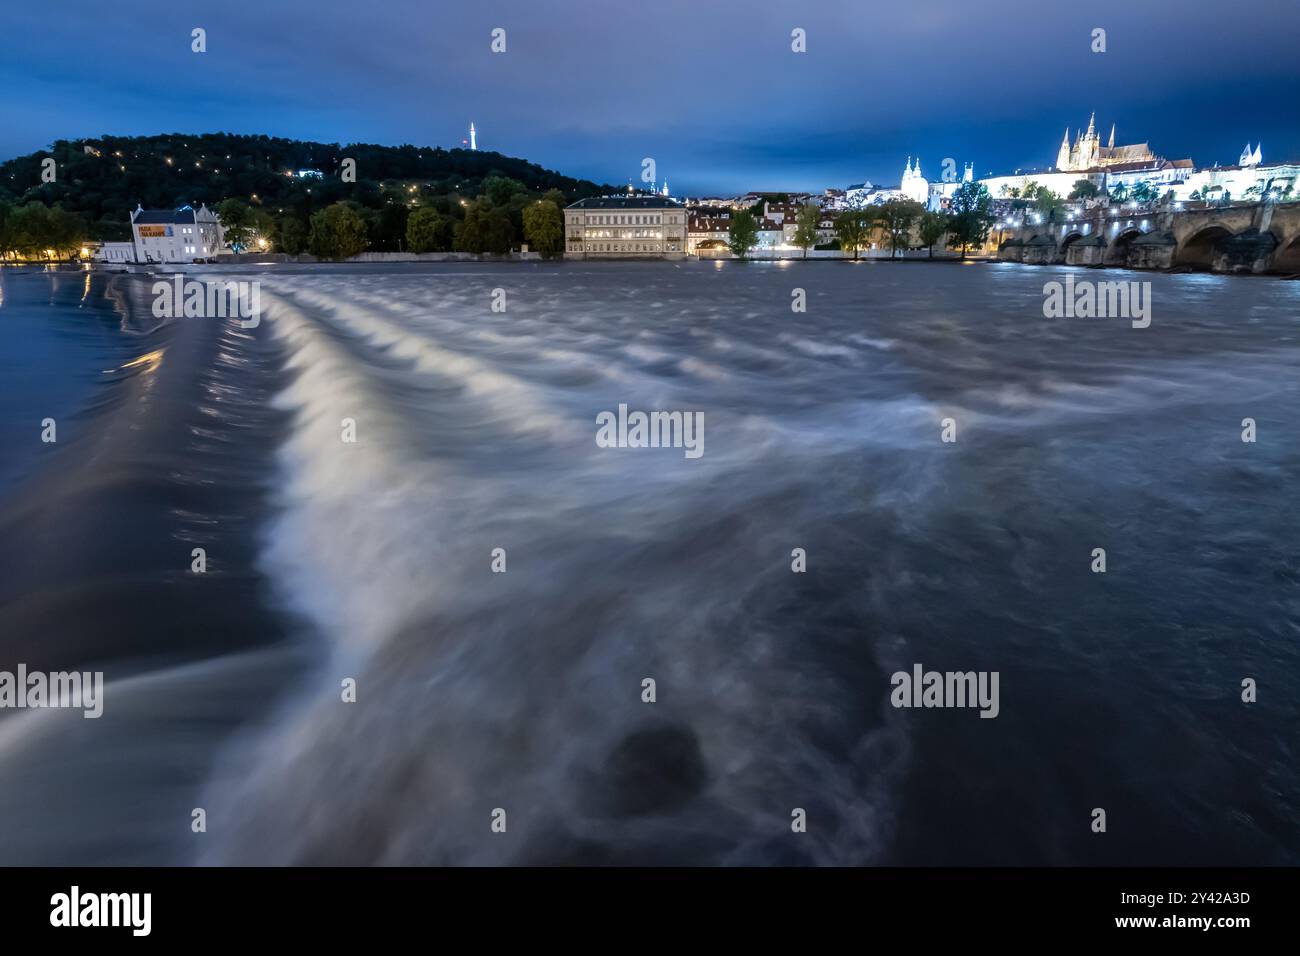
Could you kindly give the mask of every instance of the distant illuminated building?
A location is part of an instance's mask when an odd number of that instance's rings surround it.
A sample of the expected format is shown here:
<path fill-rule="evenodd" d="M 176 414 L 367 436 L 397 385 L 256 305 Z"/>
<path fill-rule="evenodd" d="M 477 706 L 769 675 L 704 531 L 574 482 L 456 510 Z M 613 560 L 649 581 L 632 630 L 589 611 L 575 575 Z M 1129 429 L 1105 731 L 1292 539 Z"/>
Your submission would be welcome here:
<path fill-rule="evenodd" d="M 1086 132 L 1079 136 L 1076 130 L 1076 141 L 1071 145 L 1068 127 L 1059 150 L 1056 167 L 1058 171 L 1067 172 L 1090 171 L 1121 165 L 1158 163 L 1160 159 L 1153 154 L 1147 143 L 1115 147 L 1115 126 L 1111 129 L 1108 144 L 1102 147 L 1099 132 L 1095 129 L 1095 112 L 1091 118 Z"/>
<path fill-rule="evenodd" d="M 197 210 L 187 205 L 175 210 L 145 210 L 139 206 L 131 213 L 134 253 L 134 260 L 139 263 L 187 263 L 223 254 L 229 251 L 225 244 L 223 228 L 216 213 L 201 205 Z"/>
<path fill-rule="evenodd" d="M 566 258 L 681 258 L 685 256 L 687 237 L 687 210 L 681 203 L 670 198 L 654 195 L 626 195 L 583 199 L 565 208 Z"/>
<path fill-rule="evenodd" d="M 910 156 L 908 160 L 901 182 L 900 190 L 907 199 L 923 205 L 927 204 L 929 199 L 929 184 L 922 174 L 919 157 L 913 170 Z"/>

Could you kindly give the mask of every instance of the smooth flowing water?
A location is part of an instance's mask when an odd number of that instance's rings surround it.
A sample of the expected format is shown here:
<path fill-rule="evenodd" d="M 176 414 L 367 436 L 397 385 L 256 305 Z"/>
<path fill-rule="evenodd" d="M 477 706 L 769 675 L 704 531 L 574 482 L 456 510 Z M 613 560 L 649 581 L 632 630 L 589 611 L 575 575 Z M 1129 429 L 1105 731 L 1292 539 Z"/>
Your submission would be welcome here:
<path fill-rule="evenodd" d="M 9 333 L 0 392 L 0 667 L 103 669 L 109 683 L 99 721 L 69 711 L 0 712 L 0 862 L 350 863 L 1061 864 L 1296 863 L 1300 858 L 1300 515 L 1300 284 L 1284 281 L 925 263 L 686 263 L 275 268 L 222 275 L 262 282 L 262 325 L 185 318 L 155 328 L 143 279 L 1 271 L 0 321 Z M 1043 282 L 1073 276 L 1151 282 L 1151 327 L 1116 318 L 1044 318 Z M 1000 710 L 892 708 L 890 674 L 925 669 L 999 672 Z M 702 413 L 703 451 L 598 446 L 597 415 L 620 408 Z M 45 416 L 60 420 L 58 444 L 39 442 Z M 190 574 L 191 548 L 206 548 L 209 572 Z M 1093 808 L 1107 810 L 1107 833 L 1091 832 Z M 793 809 L 806 810 L 807 833 L 791 832 Z M 190 831 L 196 807 L 207 811 L 207 833 Z M 1256 421 L 1257 442 L 1242 442 L 1242 419 Z M 1243 679 L 1257 682 L 1258 701 L 1242 702 Z M 791 311 L 793 289 L 805 290 L 807 312 Z M 491 831 L 494 810 L 506 810 L 507 832 Z"/>

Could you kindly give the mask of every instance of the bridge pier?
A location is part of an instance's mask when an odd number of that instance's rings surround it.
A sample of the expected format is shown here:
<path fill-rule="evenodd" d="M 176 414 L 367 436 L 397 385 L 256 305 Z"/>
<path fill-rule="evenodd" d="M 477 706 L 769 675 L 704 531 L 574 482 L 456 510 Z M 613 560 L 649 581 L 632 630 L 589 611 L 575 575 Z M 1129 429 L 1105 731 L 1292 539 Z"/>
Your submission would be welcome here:
<path fill-rule="evenodd" d="M 1065 264 L 1072 265 L 1094 267 L 1102 266 L 1107 247 L 1107 243 L 1099 236 L 1091 235 L 1072 241 L 1066 246 L 1064 259 Z"/>
<path fill-rule="evenodd" d="M 1171 233 L 1161 232 L 1141 235 L 1132 240 L 1129 247 L 1125 265 L 1130 268 L 1149 270 L 1168 270 L 1173 264 L 1177 246 L 1176 241 Z"/>
<path fill-rule="evenodd" d="M 1221 241 L 1216 247 L 1212 268 L 1216 272 L 1235 274 L 1261 274 L 1269 272 L 1277 245 L 1277 238 L 1270 232 L 1260 232 L 1253 229 Z"/>

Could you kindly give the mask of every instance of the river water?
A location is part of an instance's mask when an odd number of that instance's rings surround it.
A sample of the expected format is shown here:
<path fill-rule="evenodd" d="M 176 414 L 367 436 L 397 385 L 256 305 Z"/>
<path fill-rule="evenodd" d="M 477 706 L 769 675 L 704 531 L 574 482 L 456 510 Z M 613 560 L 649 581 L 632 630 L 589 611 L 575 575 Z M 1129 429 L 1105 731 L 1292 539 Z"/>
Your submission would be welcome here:
<path fill-rule="evenodd" d="M 68 711 L 0 711 L 0 863 L 1238 864 L 1300 862 L 1300 283 L 1240 278 L 1107 272 L 1103 278 L 1150 282 L 1151 326 L 1116 318 L 1044 318 L 1044 281 L 1099 273 L 1004 264 L 648 262 L 245 269 L 222 277 L 260 281 L 264 316 L 257 329 L 210 318 L 157 323 L 143 279 L 67 272 L 0 270 L 0 322 L 9 333 L 0 365 L 0 668 L 104 670 L 104 717 Z M 891 707 L 891 673 L 924 669 L 999 673 L 999 712 Z M 620 407 L 701 414 L 704 453 L 597 445 L 597 415 Z M 39 441 L 44 417 L 58 421 L 58 443 Z M 205 548 L 208 571 L 191 573 L 192 548 Z"/>

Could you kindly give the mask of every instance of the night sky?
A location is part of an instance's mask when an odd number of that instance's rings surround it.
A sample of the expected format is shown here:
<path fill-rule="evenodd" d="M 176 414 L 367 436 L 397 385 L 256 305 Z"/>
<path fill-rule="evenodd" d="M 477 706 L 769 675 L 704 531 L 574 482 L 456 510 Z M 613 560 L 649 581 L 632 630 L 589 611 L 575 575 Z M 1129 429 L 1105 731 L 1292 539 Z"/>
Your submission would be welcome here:
<path fill-rule="evenodd" d="M 1118 123 L 1117 144 L 1148 141 L 1158 156 L 1232 165 L 1246 142 L 1262 141 L 1265 162 L 1300 158 L 1300 5 L 1295 0 L 1095 2 L 809 0 L 714 0 L 444 3 L 437 0 L 236 0 L 215 4 L 130 0 L 6 5 L 0 19 L 0 160 L 42 148 L 55 139 L 168 132 L 260 133 L 320 141 L 459 146 L 471 119 L 480 132 L 478 145 L 596 181 L 626 183 L 649 155 L 677 195 L 732 194 L 751 189 L 817 190 L 862 181 L 897 184 L 907 155 L 922 157 L 925 175 L 937 179 L 943 158 L 975 162 L 977 175 L 1052 164 L 1065 126 L 1084 126 L 1094 109 L 1104 137 Z M 207 29 L 208 53 L 190 52 L 192 28 Z M 791 29 L 807 30 L 808 53 L 791 53 Z M 507 53 L 489 51 L 494 27 L 506 29 Z M 1090 51 L 1094 27 L 1107 30 L 1107 53 Z"/>

